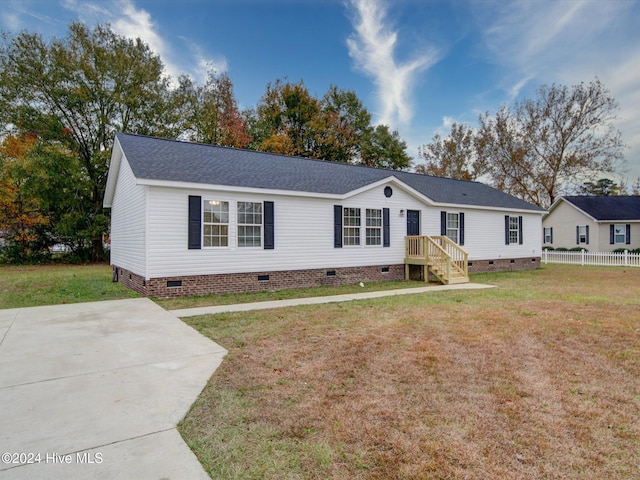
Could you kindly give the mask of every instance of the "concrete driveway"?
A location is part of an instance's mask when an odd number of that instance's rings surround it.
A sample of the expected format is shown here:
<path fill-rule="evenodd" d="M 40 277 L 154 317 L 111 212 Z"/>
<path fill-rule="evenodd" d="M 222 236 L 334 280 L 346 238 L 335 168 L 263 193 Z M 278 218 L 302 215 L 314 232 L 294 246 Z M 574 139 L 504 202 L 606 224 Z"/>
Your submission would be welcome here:
<path fill-rule="evenodd" d="M 204 479 L 209 478 L 176 430 L 177 423 L 182 419 L 226 354 L 226 350 L 198 333 L 174 316 L 147 299 L 132 299 L 79 304 L 0 310 L 0 475 L 0 479 Z"/>

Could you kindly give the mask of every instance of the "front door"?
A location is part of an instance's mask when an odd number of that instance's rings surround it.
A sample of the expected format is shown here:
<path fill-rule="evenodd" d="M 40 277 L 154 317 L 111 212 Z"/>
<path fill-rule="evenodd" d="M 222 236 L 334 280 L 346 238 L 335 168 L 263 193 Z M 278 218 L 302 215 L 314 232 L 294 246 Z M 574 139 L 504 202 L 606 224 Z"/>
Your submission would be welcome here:
<path fill-rule="evenodd" d="M 414 210 L 407 210 L 407 236 L 416 236 L 420 235 L 420 211 Z"/>

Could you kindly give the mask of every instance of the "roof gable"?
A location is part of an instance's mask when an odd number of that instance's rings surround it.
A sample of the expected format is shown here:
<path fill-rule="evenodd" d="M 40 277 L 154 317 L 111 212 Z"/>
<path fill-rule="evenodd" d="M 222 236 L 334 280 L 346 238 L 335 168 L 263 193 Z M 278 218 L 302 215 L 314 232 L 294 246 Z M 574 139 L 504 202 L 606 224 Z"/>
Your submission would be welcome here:
<path fill-rule="evenodd" d="M 560 198 L 569 203 L 593 218 L 597 221 L 640 221 L 640 196 L 567 196 Z"/>
<path fill-rule="evenodd" d="M 321 194 L 344 195 L 392 177 L 437 203 L 501 208 L 519 210 L 528 210 L 543 213 L 543 209 L 481 183 L 442 178 L 413 173 L 382 169 L 247 150 L 184 142 L 137 135 L 118 133 L 114 145 L 122 150 L 136 178 L 157 181 L 194 183 L 245 188 L 305 192 Z"/>

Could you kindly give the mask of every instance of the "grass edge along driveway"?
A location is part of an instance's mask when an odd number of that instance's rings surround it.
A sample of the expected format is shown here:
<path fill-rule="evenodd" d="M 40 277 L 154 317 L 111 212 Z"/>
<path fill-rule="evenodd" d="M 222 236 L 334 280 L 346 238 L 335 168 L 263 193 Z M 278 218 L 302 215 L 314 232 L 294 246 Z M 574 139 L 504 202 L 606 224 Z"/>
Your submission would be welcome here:
<path fill-rule="evenodd" d="M 447 292 L 335 304 L 189 318 L 185 321 L 229 350 L 227 357 L 178 429 L 213 478 L 305 478 L 420 479 L 634 478 L 640 458 L 640 300 L 632 288 L 640 284 L 640 269 L 617 269 L 547 266 L 537 271 L 476 275 L 472 281 L 499 285 L 498 289 L 470 292 Z"/>

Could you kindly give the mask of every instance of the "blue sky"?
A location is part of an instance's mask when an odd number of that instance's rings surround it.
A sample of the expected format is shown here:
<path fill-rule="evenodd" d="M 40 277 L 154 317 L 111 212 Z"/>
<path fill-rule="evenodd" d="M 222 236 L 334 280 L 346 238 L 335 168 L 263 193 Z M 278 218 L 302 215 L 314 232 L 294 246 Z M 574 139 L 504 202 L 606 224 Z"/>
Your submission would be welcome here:
<path fill-rule="evenodd" d="M 618 126 L 627 145 L 627 166 L 622 178 L 632 183 L 640 174 L 640 0 L 551 0 L 521 1 L 485 0 L 151 0 L 0 0 L 0 29 L 7 32 L 28 31 L 41 33 L 45 38 L 65 36 L 68 23 L 77 19 L 89 24 L 108 21 L 116 32 L 129 37 L 141 37 L 164 61 L 167 73 L 174 77 L 184 73 L 201 82 L 210 68 L 228 72 L 241 108 L 255 105 L 264 93 L 266 84 L 280 78 L 295 82 L 302 80 L 313 95 L 322 96 L 331 84 L 356 92 L 378 123 L 387 123 L 407 141 L 409 154 L 418 162 L 418 147 L 430 141 L 434 133 L 447 134 L 452 120 L 475 126 L 479 112 L 495 113 L 502 103 L 512 103 L 515 98 L 532 98 L 538 85 L 556 83 L 571 85 L 599 77 L 620 105 Z"/>

